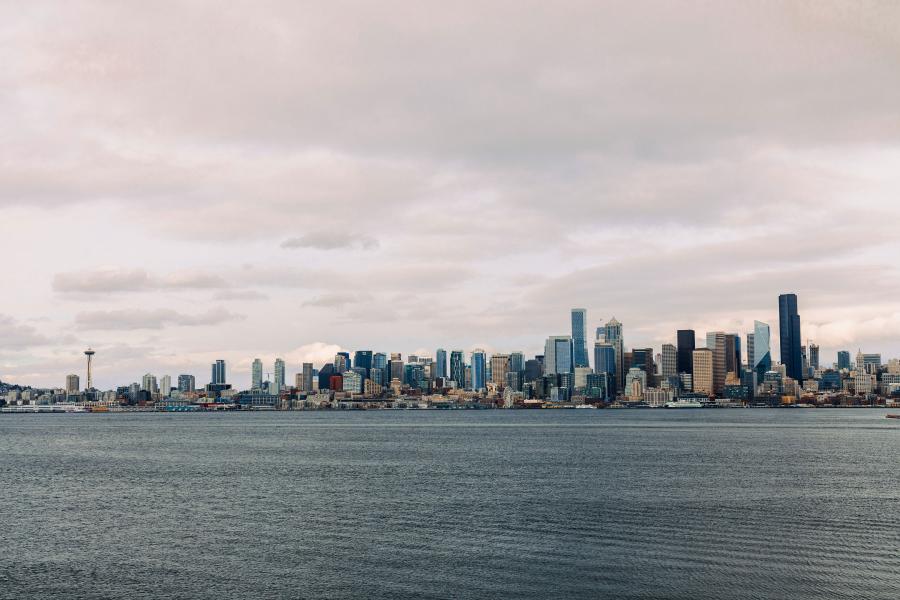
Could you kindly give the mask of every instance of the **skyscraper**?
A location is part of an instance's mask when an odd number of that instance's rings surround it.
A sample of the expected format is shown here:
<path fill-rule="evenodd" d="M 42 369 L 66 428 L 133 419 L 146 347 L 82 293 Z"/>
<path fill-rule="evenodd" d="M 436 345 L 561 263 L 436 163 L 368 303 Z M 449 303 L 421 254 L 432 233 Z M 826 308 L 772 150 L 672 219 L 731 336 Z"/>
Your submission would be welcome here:
<path fill-rule="evenodd" d="M 692 354 L 695 349 L 695 330 L 686 329 L 677 331 L 677 371 L 680 373 L 692 373 L 693 363 L 693 358 Z"/>
<path fill-rule="evenodd" d="M 740 371 L 740 347 L 739 336 L 736 334 L 725 334 L 725 373 L 734 373 L 739 375 Z"/>
<path fill-rule="evenodd" d="M 678 357 L 675 345 L 667 343 L 662 345 L 661 352 L 661 372 L 662 380 L 666 381 L 668 377 L 673 376 L 677 374 L 677 361 Z"/>
<path fill-rule="evenodd" d="M 354 352 L 353 363 L 354 368 L 358 367 L 359 368 L 364 369 L 364 379 L 369 379 L 371 376 L 371 370 L 373 367 L 374 356 L 372 350 L 358 350 Z"/>
<path fill-rule="evenodd" d="M 194 392 L 196 386 L 195 381 L 195 377 L 192 375 L 186 374 L 182 374 L 178 376 L 178 389 L 180 392 L 187 393 Z"/>
<path fill-rule="evenodd" d="M 544 375 L 554 375 L 562 373 L 570 373 L 574 372 L 572 346 L 572 338 L 569 336 L 550 336 L 546 342 L 545 347 L 544 370 Z"/>
<path fill-rule="evenodd" d="M 800 317 L 798 313 L 798 304 L 796 294 L 790 293 L 779 295 L 779 326 L 781 363 L 785 366 L 787 376 L 793 378 L 799 382 L 803 380 L 803 367 L 801 351 L 801 338 Z"/>
<path fill-rule="evenodd" d="M 772 366 L 770 346 L 770 329 L 768 324 L 758 321 L 754 321 L 754 330 L 753 337 L 754 341 L 753 354 L 750 358 L 751 362 L 751 368 L 757 373 L 757 381 L 762 382 L 766 372 L 770 371 Z"/>
<path fill-rule="evenodd" d="M 692 356 L 693 360 L 692 373 L 693 391 L 710 395 L 714 394 L 714 360 L 713 351 L 709 348 L 700 348 L 693 351 Z"/>
<path fill-rule="evenodd" d="M 525 368 L 525 363 L 524 356 L 522 352 L 513 352 L 510 354 L 509 365 L 509 371 L 517 373 L 523 372 Z"/>
<path fill-rule="evenodd" d="M 507 381 L 507 374 L 509 370 L 510 355 L 506 354 L 493 354 L 490 360 L 490 378 L 492 383 L 499 385 L 505 385 Z"/>
<path fill-rule="evenodd" d="M 615 348 L 612 343 L 605 341 L 597 341 L 594 345 L 594 356 L 595 372 L 598 374 L 606 374 L 607 378 L 608 390 L 614 397 L 617 386 L 615 378 L 616 364 L 616 357 Z"/>
<path fill-rule="evenodd" d="M 623 326 L 615 317 L 612 317 L 603 328 L 603 335 L 606 341 L 612 344 L 615 350 L 616 369 L 615 378 L 618 391 L 623 391 L 624 387 L 624 349 Z"/>
<path fill-rule="evenodd" d="M 301 375 L 300 390 L 305 392 L 309 392 L 313 391 L 313 363 L 304 362 L 301 367 L 302 371 Z"/>
<path fill-rule="evenodd" d="M 813 343 L 809 343 L 808 347 L 809 355 L 809 364 L 812 369 L 820 369 L 820 357 L 819 348 L 818 344 Z"/>
<path fill-rule="evenodd" d="M 586 309 L 580 308 L 573 308 L 571 311 L 571 322 L 573 350 L 573 359 L 574 367 L 589 367 L 589 361 L 586 344 Z"/>
<path fill-rule="evenodd" d="M 851 367 L 851 356 L 849 351 L 843 350 L 837 352 L 837 363 L 838 369 L 845 369 L 849 370 Z"/>
<path fill-rule="evenodd" d="M 212 370 L 211 383 L 215 385 L 218 384 L 226 384 L 226 367 L 224 359 L 219 359 L 214 363 L 212 365 Z"/>
<path fill-rule="evenodd" d="M 456 384 L 457 388 L 463 389 L 465 387 L 466 379 L 465 375 L 466 371 L 465 365 L 464 354 L 462 350 L 452 350 L 450 357 L 450 377 Z"/>
<path fill-rule="evenodd" d="M 71 374 L 66 377 L 66 393 L 71 395 L 79 393 L 80 389 L 80 377 L 76 374 Z"/>
<path fill-rule="evenodd" d="M 718 332 L 707 332 L 706 347 L 712 351 L 713 369 L 712 373 L 713 381 L 712 390 L 716 395 L 720 395 L 723 391 L 725 382 L 727 361 L 726 354 L 726 334 L 720 331 Z M 696 387 L 696 374 L 694 381 Z"/>
<path fill-rule="evenodd" d="M 270 393 L 279 394 L 285 387 L 285 361 L 280 358 L 276 358 L 274 364 L 274 379 Z"/>
<path fill-rule="evenodd" d="M 445 349 L 439 347 L 436 352 L 434 375 L 435 378 L 443 378 L 447 377 L 447 353 Z"/>
<path fill-rule="evenodd" d="M 349 352 L 338 352 L 335 356 L 333 364 L 335 369 L 337 373 L 342 373 L 349 369 L 351 365 L 349 356 Z"/>
<path fill-rule="evenodd" d="M 258 391 L 262 390 L 263 378 L 263 364 L 260 358 L 255 358 L 252 363 L 251 374 L 251 391 Z"/>
<path fill-rule="evenodd" d="M 471 355 L 471 363 L 472 367 L 471 374 L 471 389 L 477 391 L 485 389 L 486 383 L 486 358 L 484 350 L 480 349 L 475 349 Z"/>
<path fill-rule="evenodd" d="M 162 396 L 168 397 L 171 392 L 171 376 L 165 374 L 160 381 L 160 392 L 164 395 Z"/>

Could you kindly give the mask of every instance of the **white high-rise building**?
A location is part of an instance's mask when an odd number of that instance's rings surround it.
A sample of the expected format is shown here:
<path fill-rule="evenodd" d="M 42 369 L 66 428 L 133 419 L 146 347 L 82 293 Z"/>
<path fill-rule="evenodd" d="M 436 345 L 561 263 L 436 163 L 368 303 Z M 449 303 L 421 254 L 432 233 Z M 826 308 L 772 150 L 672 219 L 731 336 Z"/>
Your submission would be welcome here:
<path fill-rule="evenodd" d="M 160 390 L 164 397 L 168 397 L 171 392 L 172 385 L 171 384 L 171 376 L 165 374 L 160 381 Z"/>
<path fill-rule="evenodd" d="M 251 376 L 251 391 L 259 391 L 262 389 L 263 377 L 263 366 L 262 362 L 258 357 L 252 361 Z"/>
<path fill-rule="evenodd" d="M 271 393 L 279 394 L 285 387 L 285 361 L 280 358 L 276 358 L 274 365 L 274 381 L 272 385 Z"/>
<path fill-rule="evenodd" d="M 142 381 L 141 390 L 146 391 L 152 393 L 158 393 L 157 377 L 149 373 L 148 373 L 143 376 Z"/>
<path fill-rule="evenodd" d="M 677 374 L 677 350 L 674 344 L 662 344 L 661 361 L 661 375 L 664 380 L 669 377 Z"/>

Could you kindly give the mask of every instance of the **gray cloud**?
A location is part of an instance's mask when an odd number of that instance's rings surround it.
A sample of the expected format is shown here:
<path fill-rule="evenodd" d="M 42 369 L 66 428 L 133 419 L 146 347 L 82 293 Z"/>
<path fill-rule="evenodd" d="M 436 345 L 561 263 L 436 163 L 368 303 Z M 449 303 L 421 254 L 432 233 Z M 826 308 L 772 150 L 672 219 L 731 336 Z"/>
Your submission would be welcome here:
<path fill-rule="evenodd" d="M 54 291 L 67 294 L 90 294 L 163 290 L 191 290 L 222 289 L 230 287 L 228 282 L 220 276 L 201 273 L 191 273 L 177 272 L 161 276 L 150 275 L 143 269 L 100 269 L 76 272 L 58 273 L 53 278 L 52 286 Z"/>
<path fill-rule="evenodd" d="M 244 353 L 272 354 L 315 340 L 395 349 L 487 343 L 539 352 L 544 335 L 564 331 L 569 306 L 586 305 L 593 321 L 615 315 L 626 322 L 629 344 L 657 343 L 679 326 L 738 328 L 753 315 L 769 319 L 777 292 L 800 292 L 805 333 L 900 352 L 894 332 L 898 245 L 892 226 L 900 217 L 900 117 L 900 6 L 876 2 L 765 3 L 537 2 L 325 4 L 315 7 L 280 0 L 219 10 L 201 1 L 169 9 L 132 1 L 44 5 L 39 1 L 0 6 L 0 21 L 17 24 L 0 32 L 0 108 L 4 142 L 0 147 L 0 218 L 16 225 L 0 236 L 0 256 L 25 256 L 4 266 L 11 280 L 26 283 L 3 306 L 10 315 L 50 314 L 68 323 L 90 301 L 109 310 L 79 316 L 99 344 L 128 344 L 132 326 L 156 328 L 152 345 L 174 353 L 149 362 L 164 366 L 221 351 L 238 361 Z M 176 327 L 217 317 L 202 312 L 210 302 L 259 301 L 225 328 Z M 27 375 L 26 361 L 52 365 L 59 342 L 30 346 L 16 368 Z M 14 340 L 44 335 L 16 320 Z M 123 360 L 107 373 L 128 375 L 141 365 Z M 123 305 L 138 299 L 141 315 Z"/>
<path fill-rule="evenodd" d="M 54 343 L 53 339 L 41 333 L 33 326 L 21 323 L 7 315 L 0 314 L 0 351 L 21 350 L 38 346 L 46 346 Z"/>
<path fill-rule="evenodd" d="M 349 248 L 357 246 L 364 249 L 374 249 L 379 247 L 378 240 L 370 236 L 357 234 L 353 235 L 342 232 L 330 232 L 318 231 L 305 234 L 301 236 L 287 239 L 280 246 L 287 249 L 310 248 L 322 250 L 330 250 L 342 248 Z"/>
<path fill-rule="evenodd" d="M 215 308 L 199 314 L 186 314 L 170 309 L 128 309 L 89 311 L 78 313 L 75 318 L 76 327 L 83 330 L 114 330 L 125 331 L 145 329 L 161 329 L 168 326 L 201 326 L 216 325 L 244 319 L 244 315 L 234 314 L 222 308 Z"/>

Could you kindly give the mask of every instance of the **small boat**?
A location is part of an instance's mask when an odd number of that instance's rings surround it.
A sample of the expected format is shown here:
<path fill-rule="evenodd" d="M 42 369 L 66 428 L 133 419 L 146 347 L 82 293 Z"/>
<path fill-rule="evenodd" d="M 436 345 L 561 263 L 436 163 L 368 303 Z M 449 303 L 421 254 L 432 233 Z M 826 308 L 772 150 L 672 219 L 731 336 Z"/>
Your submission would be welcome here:
<path fill-rule="evenodd" d="M 887 413 L 886 418 L 893 419 L 900 419 L 900 414 L 888 414 Z"/>

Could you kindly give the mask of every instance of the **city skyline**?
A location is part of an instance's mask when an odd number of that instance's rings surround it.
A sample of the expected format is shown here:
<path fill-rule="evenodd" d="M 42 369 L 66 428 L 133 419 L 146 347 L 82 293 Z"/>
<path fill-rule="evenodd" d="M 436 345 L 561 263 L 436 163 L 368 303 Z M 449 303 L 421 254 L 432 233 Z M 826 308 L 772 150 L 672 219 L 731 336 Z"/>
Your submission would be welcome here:
<path fill-rule="evenodd" d="M 663 377 L 683 373 L 692 374 L 695 350 L 711 350 L 717 375 L 710 390 L 720 393 L 725 383 L 725 375 L 732 371 L 738 374 L 743 370 L 756 373 L 759 382 L 775 364 L 782 365 L 787 375 L 800 383 L 806 378 L 804 368 L 828 368 L 821 358 L 819 345 L 809 338 L 797 343 L 802 335 L 799 323 L 797 294 L 787 293 L 778 296 L 778 361 L 772 359 L 771 330 L 769 323 L 754 320 L 751 331 L 741 332 L 708 331 L 705 346 L 696 346 L 696 329 L 677 329 L 671 341 L 655 347 L 640 348 L 626 344 L 625 325 L 613 316 L 608 320 L 600 319 L 594 339 L 587 338 L 586 331 L 590 318 L 585 308 L 571 308 L 571 335 L 551 335 L 545 338 L 542 355 L 537 351 L 531 357 L 541 359 L 543 374 L 576 373 L 579 366 L 600 374 L 599 365 L 611 365 L 601 372 L 609 372 L 619 392 L 627 391 L 627 378 L 622 366 L 622 357 L 627 353 L 633 365 L 653 365 L 653 371 Z M 288 389 L 288 374 L 308 379 L 308 366 L 318 373 L 320 367 L 333 367 L 335 376 L 349 371 L 348 365 L 363 368 L 362 381 L 370 377 L 374 359 L 398 361 L 401 365 L 406 363 L 404 356 L 427 361 L 437 370 L 428 376 L 460 380 L 462 371 L 453 367 L 454 355 L 460 356 L 462 368 L 471 370 L 465 378 L 467 389 L 485 389 L 494 360 L 501 357 L 506 366 L 512 356 L 518 356 L 520 370 L 524 372 L 524 362 L 529 353 L 518 349 L 485 350 L 481 347 L 449 350 L 451 361 L 447 362 L 448 348 L 437 346 L 433 350 L 421 349 L 410 353 L 354 348 L 351 361 L 350 349 L 338 349 L 331 355 L 319 354 L 319 360 L 308 358 L 295 365 L 281 356 L 271 357 L 267 365 L 258 355 L 250 361 L 249 383 L 244 381 L 244 359 L 228 367 L 227 383 L 235 388 L 255 391 Z M 226 359 L 216 359 L 211 365 L 210 385 L 226 384 Z M 830 363 L 838 370 L 849 368 L 851 351 L 845 349 L 835 351 L 835 360 Z M 176 390 L 184 391 L 181 380 L 190 378 L 193 391 L 196 374 L 181 369 Z M 80 374 L 66 374 L 64 389 L 79 388 Z M 87 357 L 87 382 L 91 381 L 92 358 L 97 353 L 91 348 L 84 352 Z M 580 343 L 594 350 L 584 350 L 582 361 L 578 359 Z M 389 375 L 405 380 L 403 372 L 393 373 L 388 369 Z M 143 377 L 145 389 L 147 377 L 158 378 L 148 371 Z M 867 352 L 868 356 L 883 357 L 881 352 Z M 171 375 L 165 373 L 160 379 L 171 381 Z M 608 347 L 611 358 L 606 356 L 603 347 Z M 654 364 L 654 356 L 663 362 Z M 634 363 L 633 355 L 642 357 Z M 801 363 L 792 363 L 802 356 Z M 742 355 L 742 344 L 747 350 Z M 60 386 L 43 386 L 52 389 Z"/>
<path fill-rule="evenodd" d="M 802 341 L 816 340 L 822 357 L 857 347 L 900 356 L 900 246 L 894 226 L 900 214 L 899 6 L 860 3 L 850 11 L 829 3 L 676 5 L 667 3 L 469 4 L 355 6 L 323 3 L 314 9 L 285 1 L 212 10 L 200 3 L 155 10 L 139 3 L 34 3 L 0 5 L 0 50 L 4 56 L 0 190 L 4 295 L 0 308 L 0 380 L 39 386 L 61 385 L 59 373 L 81 372 L 84 348 L 97 349 L 96 386 L 103 387 L 150 372 L 190 372 L 205 380 L 207 364 L 224 357 L 249 383 L 250 359 L 283 357 L 290 366 L 357 347 L 434 352 L 433 346 L 539 353 L 548 334 L 571 334 L 569 312 L 574 306 L 627 324 L 629 346 L 660 348 L 678 328 L 749 333 L 755 320 L 778 323 L 771 297 L 787 289 L 801 296 Z"/>

